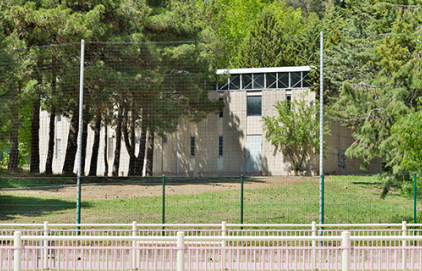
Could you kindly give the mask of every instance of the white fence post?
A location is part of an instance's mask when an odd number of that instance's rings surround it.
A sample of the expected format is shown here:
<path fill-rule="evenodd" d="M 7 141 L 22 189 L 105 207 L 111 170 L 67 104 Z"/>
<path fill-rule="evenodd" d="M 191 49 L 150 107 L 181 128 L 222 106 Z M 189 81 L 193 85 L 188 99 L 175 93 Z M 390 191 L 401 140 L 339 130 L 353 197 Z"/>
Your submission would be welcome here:
<path fill-rule="evenodd" d="M 350 259 L 349 261 L 350 255 L 350 241 L 349 239 L 350 233 L 347 231 L 343 232 L 342 233 L 342 271 L 349 271 L 350 267 Z"/>
<path fill-rule="evenodd" d="M 317 243 L 314 239 L 312 242 L 312 248 L 313 246 L 312 253 L 312 269 L 315 270 L 316 268 L 316 245 Z M 317 235 L 317 228 L 316 223 L 314 220 L 312 223 L 312 237 L 316 237 Z"/>
<path fill-rule="evenodd" d="M 22 249 L 22 239 L 21 241 L 22 232 L 18 231 L 17 230 L 14 234 L 14 271 L 21 271 L 21 267 Z"/>
<path fill-rule="evenodd" d="M 184 271 L 185 263 L 184 264 L 185 254 L 185 243 L 184 241 L 185 233 L 180 231 L 177 234 L 177 271 Z"/>
<path fill-rule="evenodd" d="M 227 242 L 228 241 L 224 240 L 222 242 L 222 248 L 223 246 L 222 253 L 222 264 L 221 268 L 222 270 L 225 269 L 226 263 L 226 252 L 225 248 L 227 244 Z M 227 235 L 227 228 L 226 223 L 224 220 L 222 223 L 222 237 L 226 237 Z"/>
<path fill-rule="evenodd" d="M 406 252 L 407 242 L 406 240 L 402 240 L 402 245 L 403 247 L 402 252 L 402 256 L 403 270 L 405 270 L 407 265 L 406 262 Z M 406 237 L 407 233 L 407 223 L 406 221 L 402 221 L 402 236 L 405 237 Z"/>
<path fill-rule="evenodd" d="M 43 260 L 43 264 L 44 268 L 48 268 L 48 250 L 49 249 L 45 248 L 42 250 L 44 251 Z M 44 236 L 48 236 L 48 230 L 49 228 L 48 223 L 46 220 L 44 223 Z M 42 241 L 41 242 L 41 243 L 43 247 L 47 247 L 49 244 L 50 243 L 46 240 Z"/>
<path fill-rule="evenodd" d="M 138 254 L 138 252 L 136 248 L 139 243 L 139 241 L 132 241 L 132 248 L 133 246 L 132 255 L 132 266 L 135 270 L 137 268 L 138 258 L 137 260 Z M 133 221 L 132 224 L 132 236 L 135 237 L 137 236 L 137 225 L 136 221 Z"/>

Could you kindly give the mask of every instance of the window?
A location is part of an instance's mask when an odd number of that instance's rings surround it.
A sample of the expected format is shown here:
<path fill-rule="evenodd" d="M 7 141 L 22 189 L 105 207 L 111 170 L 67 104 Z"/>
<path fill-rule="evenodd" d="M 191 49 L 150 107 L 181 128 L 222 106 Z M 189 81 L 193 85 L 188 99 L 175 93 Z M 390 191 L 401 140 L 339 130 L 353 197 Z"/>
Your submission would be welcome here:
<path fill-rule="evenodd" d="M 252 75 L 250 74 L 243 74 L 242 77 L 242 88 L 245 89 L 252 89 Z"/>
<path fill-rule="evenodd" d="M 58 112 L 57 117 L 57 122 L 61 122 L 62 117 L 61 112 Z"/>
<path fill-rule="evenodd" d="M 276 85 L 277 74 L 275 73 L 270 73 L 266 74 L 266 88 L 276 88 L 277 84 Z"/>
<path fill-rule="evenodd" d="M 291 110 L 291 102 L 292 98 L 291 94 L 286 94 L 286 100 L 289 106 L 289 110 Z"/>
<path fill-rule="evenodd" d="M 264 83 L 265 81 L 265 74 L 253 74 L 254 78 L 253 87 L 255 89 L 263 89 L 265 85 Z"/>
<path fill-rule="evenodd" d="M 285 72 L 283 73 L 278 73 L 278 88 L 282 89 L 283 88 L 289 88 L 290 84 L 289 83 L 289 73 Z"/>
<path fill-rule="evenodd" d="M 218 147 L 218 156 L 223 156 L 223 136 L 219 136 Z"/>
<path fill-rule="evenodd" d="M 162 138 L 162 143 L 165 144 L 168 142 L 167 136 L 165 135 L 163 135 Z"/>
<path fill-rule="evenodd" d="M 262 112 L 262 96 L 247 96 L 247 116 L 261 116 Z"/>
<path fill-rule="evenodd" d="M 219 114 L 219 118 L 223 118 L 223 109 Z M 223 101 L 223 97 L 220 97 L 219 100 L 222 101 Z"/>
<path fill-rule="evenodd" d="M 61 158 L 61 139 L 57 138 L 56 141 L 56 158 L 59 159 Z"/>
<path fill-rule="evenodd" d="M 301 76 L 301 72 L 292 72 L 291 75 L 291 87 L 294 88 L 301 88 L 301 83 L 302 79 Z"/>
<path fill-rule="evenodd" d="M 230 81 L 229 88 L 231 90 L 239 90 L 240 88 L 240 75 L 233 75 L 230 77 Z"/>
<path fill-rule="evenodd" d="M 303 86 L 301 87 L 308 88 L 311 86 L 310 81 L 309 72 L 302 72 L 303 77 L 303 81 L 302 82 Z"/>
<path fill-rule="evenodd" d="M 195 137 L 191 137 L 190 148 L 190 154 L 192 157 L 195 156 Z"/>

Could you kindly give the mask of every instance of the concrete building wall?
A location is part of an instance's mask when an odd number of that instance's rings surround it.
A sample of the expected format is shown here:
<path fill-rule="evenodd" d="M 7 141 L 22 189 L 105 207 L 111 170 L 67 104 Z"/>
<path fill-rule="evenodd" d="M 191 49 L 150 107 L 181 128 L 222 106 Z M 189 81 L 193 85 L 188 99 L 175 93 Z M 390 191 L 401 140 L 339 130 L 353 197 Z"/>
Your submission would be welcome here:
<path fill-rule="evenodd" d="M 155 176 L 230 176 L 244 174 L 249 170 L 247 164 L 250 159 L 247 138 L 261 138 L 260 149 L 261 153 L 260 172 L 251 172 L 251 175 L 290 175 L 294 174 L 288 161 L 283 156 L 266 138 L 261 116 L 247 116 L 247 102 L 248 96 L 262 96 L 262 116 L 276 116 L 277 112 L 273 105 L 278 101 L 286 100 L 286 95 L 290 95 L 293 100 L 302 98 L 304 93 L 308 92 L 304 98 L 311 104 L 315 101 L 315 93 L 311 92 L 306 88 L 295 88 L 293 89 L 275 89 L 224 91 L 209 91 L 209 97 L 214 100 L 223 99 L 225 106 L 223 110 L 223 116 L 214 113 L 210 114 L 201 123 L 192 123 L 187 116 L 180 119 L 177 131 L 162 137 L 156 134 L 154 144 L 154 157 L 153 170 Z M 369 167 L 370 171 L 363 171 L 359 169 L 360 163 L 359 159 L 350 159 L 345 156 L 345 151 L 354 141 L 350 130 L 334 122 L 330 122 L 331 135 L 325 135 L 324 140 L 328 146 L 326 157 L 324 161 L 324 174 L 345 174 L 380 173 L 382 168 L 381 159 L 374 160 Z M 56 119 L 55 138 L 56 136 L 55 156 L 53 162 L 53 172 L 61 173 L 65 156 L 70 121 L 63 116 L 60 122 Z M 108 150 L 105 149 L 104 126 L 101 131 L 97 175 L 103 175 L 105 170 L 104 154 L 108 163 L 108 173 L 110 176 L 113 168 L 115 141 L 115 133 L 114 128 L 108 126 Z M 42 111 L 40 137 L 41 171 L 45 171 L 45 162 L 47 157 L 49 117 L 48 112 Z M 119 175 L 124 176 L 128 175 L 129 157 L 123 140 L 121 144 Z M 309 157 L 306 166 L 306 171 L 302 174 L 311 175 L 319 174 L 319 153 L 313 157 Z M 93 129 L 88 129 L 88 145 L 84 170 L 85 174 L 89 172 L 94 134 Z M 223 154 L 219 155 L 219 137 L 223 138 Z M 192 139 L 194 137 L 194 155 L 191 155 Z M 139 142 L 136 146 L 136 153 L 139 148 Z M 61 142 L 58 150 L 57 142 Z M 75 173 L 77 168 L 77 160 L 75 166 Z M 140 136 L 139 130 L 136 137 Z"/>

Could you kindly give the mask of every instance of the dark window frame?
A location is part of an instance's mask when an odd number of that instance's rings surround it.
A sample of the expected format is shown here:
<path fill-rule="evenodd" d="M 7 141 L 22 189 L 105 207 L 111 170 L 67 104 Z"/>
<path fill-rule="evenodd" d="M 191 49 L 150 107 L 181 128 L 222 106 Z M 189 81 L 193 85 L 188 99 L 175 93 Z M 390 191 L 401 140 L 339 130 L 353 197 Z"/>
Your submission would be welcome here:
<path fill-rule="evenodd" d="M 190 143 L 190 156 L 193 157 L 195 156 L 195 137 L 193 136 L 191 136 Z"/>
<path fill-rule="evenodd" d="M 219 157 L 223 156 L 223 136 L 219 136 L 218 139 L 218 155 Z"/>
<path fill-rule="evenodd" d="M 222 111 L 221 109 L 221 112 L 219 114 L 219 118 L 223 118 L 224 116 L 224 107 Z M 219 97 L 220 102 L 221 101 L 224 101 L 224 98 L 223 97 Z"/>
<path fill-rule="evenodd" d="M 247 117 L 256 116 L 262 116 L 262 95 L 250 95 L 252 96 L 247 96 Z M 259 102 L 258 100 L 257 98 L 259 98 Z M 257 107 L 259 104 L 259 108 Z M 254 101 L 255 100 L 257 101 Z"/>
<path fill-rule="evenodd" d="M 286 97 L 285 97 L 289 107 L 289 110 L 291 110 L 292 104 L 292 94 L 286 94 Z"/>

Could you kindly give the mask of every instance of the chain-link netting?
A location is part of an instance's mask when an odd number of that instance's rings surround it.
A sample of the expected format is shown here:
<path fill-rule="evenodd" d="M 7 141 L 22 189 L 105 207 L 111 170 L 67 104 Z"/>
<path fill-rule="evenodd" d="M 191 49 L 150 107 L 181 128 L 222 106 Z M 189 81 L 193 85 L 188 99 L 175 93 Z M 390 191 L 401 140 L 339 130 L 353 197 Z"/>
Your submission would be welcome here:
<path fill-rule="evenodd" d="M 301 60 L 282 67 L 218 66 L 215 57 L 234 42 L 201 42 L 123 43 L 91 42 L 2 50 L 2 68 L 0 104 L 0 157 L 1 171 L 0 184 L 1 220 L 21 222 L 74 222 L 77 193 L 77 173 L 80 168 L 82 222 L 209 223 L 307 223 L 320 220 L 321 193 L 324 189 L 324 223 L 359 223 L 413 221 L 415 212 L 413 183 L 419 183 L 420 175 L 406 174 L 388 175 L 382 172 L 394 172 L 401 152 L 389 130 L 401 115 L 411 111 L 420 89 L 412 83 L 418 63 L 415 57 L 417 37 L 398 35 L 383 36 L 378 35 L 341 37 L 328 35 L 324 63 L 324 118 L 326 122 L 324 168 L 325 180 L 321 185 L 319 166 L 319 94 L 320 88 L 319 35 L 288 37 L 298 49 L 306 42 L 311 44 Z M 402 54 L 393 56 L 387 52 L 395 43 Z M 251 47 L 262 39 L 251 39 Z M 269 40 L 285 42 L 285 38 Z M 401 65 L 389 65 L 388 60 Z"/>

